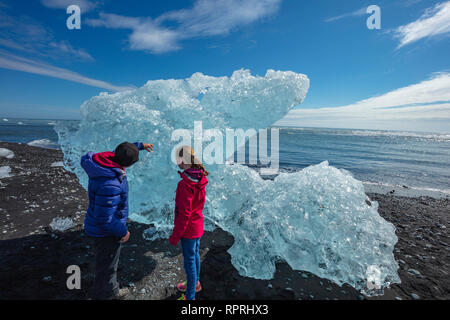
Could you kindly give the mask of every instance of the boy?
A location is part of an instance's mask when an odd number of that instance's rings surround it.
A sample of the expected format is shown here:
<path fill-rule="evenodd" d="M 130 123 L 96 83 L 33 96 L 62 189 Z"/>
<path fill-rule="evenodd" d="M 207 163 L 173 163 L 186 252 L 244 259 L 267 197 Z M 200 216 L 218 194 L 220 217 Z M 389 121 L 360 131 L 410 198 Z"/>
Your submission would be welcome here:
<path fill-rule="evenodd" d="M 153 145 L 149 144 L 125 142 L 116 147 L 115 152 L 88 153 L 81 158 L 81 165 L 89 177 L 89 203 L 84 222 L 85 233 L 94 239 L 94 247 L 96 259 L 95 268 L 95 279 L 93 289 L 93 299 L 122 299 L 128 293 L 126 289 L 119 290 L 119 285 L 117 281 L 117 270 L 120 254 L 121 244 L 127 242 L 130 236 L 126 224 L 128 216 L 128 184 L 124 169 L 139 161 L 139 150 L 153 151 Z"/>

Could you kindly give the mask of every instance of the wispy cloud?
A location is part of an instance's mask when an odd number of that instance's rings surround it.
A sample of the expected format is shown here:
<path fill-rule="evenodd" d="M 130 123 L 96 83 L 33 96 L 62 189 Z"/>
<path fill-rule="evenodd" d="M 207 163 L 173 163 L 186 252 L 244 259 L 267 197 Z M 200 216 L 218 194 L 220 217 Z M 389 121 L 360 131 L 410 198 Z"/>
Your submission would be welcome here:
<path fill-rule="evenodd" d="M 124 91 L 133 89 L 133 87 L 113 85 L 107 82 L 86 77 L 70 70 L 61 68 L 45 63 L 29 59 L 12 54 L 2 50 L 0 50 L 0 68 L 25 72 L 28 73 L 37 74 L 84 84 L 90 86 L 105 89 L 111 91 Z"/>
<path fill-rule="evenodd" d="M 66 9 L 68 6 L 73 5 L 78 5 L 83 13 L 94 9 L 98 7 L 98 1 L 84 0 L 41 0 L 41 3 L 45 6 L 49 8 L 58 9 Z"/>
<path fill-rule="evenodd" d="M 195 38 L 225 35 L 240 27 L 253 23 L 258 20 L 269 16 L 277 12 L 282 0 L 197 0 L 191 8 L 167 12 L 154 19 L 149 17 L 144 18 L 120 16 L 115 14 L 101 13 L 98 19 L 87 19 L 86 23 L 94 27 L 104 27 L 114 29 L 128 29 L 133 30 L 128 39 L 130 48 L 134 50 L 143 50 L 155 53 L 162 53 L 180 49 L 182 40 Z"/>
<path fill-rule="evenodd" d="M 323 20 L 326 22 L 332 22 L 346 18 L 362 16 L 366 14 L 367 7 L 366 7 L 350 12 L 346 13 Z"/>
<path fill-rule="evenodd" d="M 0 46 L 6 48 L 29 53 L 43 57 L 48 57 L 54 59 L 69 58 L 84 62 L 93 62 L 94 59 L 86 50 L 73 48 L 68 41 L 59 41 L 54 37 L 53 33 L 37 21 L 27 16 L 14 17 L 8 14 L 4 11 L 0 9 Z"/>
<path fill-rule="evenodd" d="M 306 109 L 297 109 L 292 111 L 277 124 L 285 125 L 321 126 L 353 128 L 360 128 L 364 127 L 369 128 L 374 124 L 378 130 L 383 126 L 387 127 L 393 124 L 405 126 L 412 130 L 416 128 L 417 122 L 432 121 L 439 121 L 444 122 L 446 127 L 450 129 L 450 73 L 437 73 L 431 78 L 416 84 L 394 90 L 385 94 L 360 101 L 350 105 L 332 108 Z"/>
<path fill-rule="evenodd" d="M 450 33 L 450 1 L 445 1 L 447 2 L 440 3 L 431 8 L 427 9 L 423 15 L 418 20 L 403 26 L 398 27 L 395 31 L 396 37 L 400 39 L 400 43 L 398 47 L 399 48 L 425 38 L 435 37 L 439 35 L 444 35 Z"/>

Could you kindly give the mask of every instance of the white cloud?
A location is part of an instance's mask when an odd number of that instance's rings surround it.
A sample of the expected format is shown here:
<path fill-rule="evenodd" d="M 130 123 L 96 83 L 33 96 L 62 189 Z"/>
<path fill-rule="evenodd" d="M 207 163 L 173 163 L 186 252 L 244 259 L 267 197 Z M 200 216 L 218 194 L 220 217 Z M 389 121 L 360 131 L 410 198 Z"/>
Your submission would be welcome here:
<path fill-rule="evenodd" d="M 162 53 L 176 50 L 181 48 L 180 41 L 193 38 L 224 35 L 241 26 L 247 25 L 277 12 L 282 0 L 197 0 L 192 8 L 172 11 L 165 13 L 154 19 L 148 17 L 144 18 L 120 16 L 115 14 L 101 13 L 98 19 L 87 19 L 86 23 L 95 27 L 104 27 L 114 29 L 128 29 L 133 30 L 128 40 L 131 49 L 149 51 L 153 53 Z M 176 25 L 167 27 L 165 24 Z"/>
<path fill-rule="evenodd" d="M 412 85 L 395 90 L 379 96 L 360 101 L 350 105 L 332 108 L 306 109 L 297 109 L 289 112 L 287 116 L 278 122 L 277 125 L 311 126 L 345 128 L 392 129 L 402 126 L 402 129 L 416 130 L 420 127 L 423 132 L 427 127 L 429 131 L 450 131 L 450 73 L 440 73 L 434 75 L 431 79 Z"/>
<path fill-rule="evenodd" d="M 405 45 L 410 44 L 424 38 L 434 37 L 446 34 L 450 32 L 450 0 L 436 5 L 435 7 L 427 9 L 426 11 L 418 20 L 403 26 L 398 27 L 395 31 L 396 37 L 400 39 L 400 43 L 398 47 L 399 48 Z"/>
<path fill-rule="evenodd" d="M 337 16 L 332 17 L 325 20 L 325 22 L 332 22 L 346 18 L 350 17 L 354 17 L 366 15 L 367 7 L 365 7 L 354 11 L 350 12 Z"/>
<path fill-rule="evenodd" d="M 95 27 L 104 27 L 114 29 L 129 29 L 133 30 L 132 34 L 129 37 L 130 48 L 134 50 L 147 50 L 156 53 L 161 53 L 176 50 L 179 48 L 177 42 L 179 38 L 178 33 L 169 29 L 160 26 L 151 19 L 149 18 L 144 18 L 126 17 L 114 14 L 100 13 L 99 19 L 91 20 L 87 20 L 88 24 Z"/>
<path fill-rule="evenodd" d="M 133 89 L 133 87 L 117 86 L 111 84 L 107 82 L 86 77 L 72 71 L 29 59 L 14 55 L 0 49 L 0 68 L 25 72 L 28 73 L 37 74 L 84 84 L 90 86 L 105 89 L 111 91 L 123 91 Z"/>
<path fill-rule="evenodd" d="M 98 5 L 99 4 L 95 1 L 85 0 L 41 0 L 41 3 L 45 6 L 49 8 L 56 9 L 66 9 L 68 6 L 73 5 L 78 5 L 83 13 L 91 10 L 97 7 Z"/>

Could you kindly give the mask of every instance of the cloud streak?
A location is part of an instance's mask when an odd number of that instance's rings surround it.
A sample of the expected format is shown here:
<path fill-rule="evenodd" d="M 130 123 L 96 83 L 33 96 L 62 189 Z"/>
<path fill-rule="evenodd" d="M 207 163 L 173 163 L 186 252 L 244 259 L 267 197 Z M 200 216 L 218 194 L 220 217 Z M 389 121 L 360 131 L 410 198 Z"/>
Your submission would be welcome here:
<path fill-rule="evenodd" d="M 87 19 L 86 23 L 94 27 L 104 27 L 112 29 L 129 29 L 133 31 L 128 38 L 130 49 L 148 51 L 155 54 L 173 51 L 181 48 L 180 42 L 187 39 L 225 35 L 240 27 L 248 25 L 277 12 L 282 0 L 249 0 L 245 1 L 235 0 L 197 0 L 192 8 L 172 11 L 165 13 L 154 19 L 152 18 L 129 17 L 106 13 L 100 13 L 98 19 Z"/>
<path fill-rule="evenodd" d="M 395 126 L 400 126 L 404 129 L 414 130 L 418 128 L 418 123 L 421 128 L 438 129 L 429 124 L 439 122 L 443 125 L 440 129 L 449 131 L 450 119 L 450 73 L 438 73 L 429 79 L 416 84 L 394 90 L 385 94 L 360 101 L 350 105 L 331 108 L 307 109 L 297 109 L 292 111 L 276 124 L 281 125 L 333 127 L 340 128 L 395 129 Z"/>
<path fill-rule="evenodd" d="M 0 68 L 19 71 L 29 73 L 41 75 L 83 84 L 94 87 L 105 89 L 109 91 L 124 91 L 133 89 L 133 87 L 113 85 L 107 82 L 86 77 L 75 72 L 47 64 L 11 54 L 0 49 Z"/>
<path fill-rule="evenodd" d="M 41 24 L 28 16 L 21 16 L 20 18 L 12 17 L 0 9 L 0 46 L 10 49 L 24 52 L 45 57 L 49 57 L 53 59 L 64 58 L 68 58 L 78 60 L 84 62 L 93 62 L 94 58 L 89 53 L 83 49 L 75 49 L 66 41 L 60 41 L 56 40 L 52 32 L 50 31 Z"/>
<path fill-rule="evenodd" d="M 400 43 L 397 48 L 399 48 L 425 38 L 429 38 L 447 34 L 450 32 L 450 0 L 436 5 L 432 8 L 427 9 L 423 15 L 418 20 L 403 26 L 398 27 L 395 31 L 395 36 L 400 39 Z"/>
<path fill-rule="evenodd" d="M 346 18 L 362 16 L 366 14 L 367 7 L 354 11 L 350 12 L 337 16 L 326 19 L 325 22 L 332 22 Z"/>

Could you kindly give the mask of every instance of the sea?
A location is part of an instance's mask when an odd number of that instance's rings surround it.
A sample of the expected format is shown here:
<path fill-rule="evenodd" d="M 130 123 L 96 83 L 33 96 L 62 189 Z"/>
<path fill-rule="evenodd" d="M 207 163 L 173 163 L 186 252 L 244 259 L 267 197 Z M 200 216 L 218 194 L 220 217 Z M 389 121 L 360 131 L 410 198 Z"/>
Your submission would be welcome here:
<path fill-rule="evenodd" d="M 364 183 L 366 192 L 387 193 L 394 193 L 401 196 L 413 196 L 450 197 L 450 134 L 396 131 L 342 129 L 281 127 L 279 131 L 279 165 L 281 171 L 293 171 L 300 170 L 308 166 L 328 161 L 330 165 L 350 172 L 352 176 Z M 2 118 L 0 122 L 0 141 L 21 143 L 44 148 L 59 149 L 58 138 L 54 126 L 60 121 L 70 121 L 71 125 L 76 124 L 76 120 L 47 120 Z"/>

